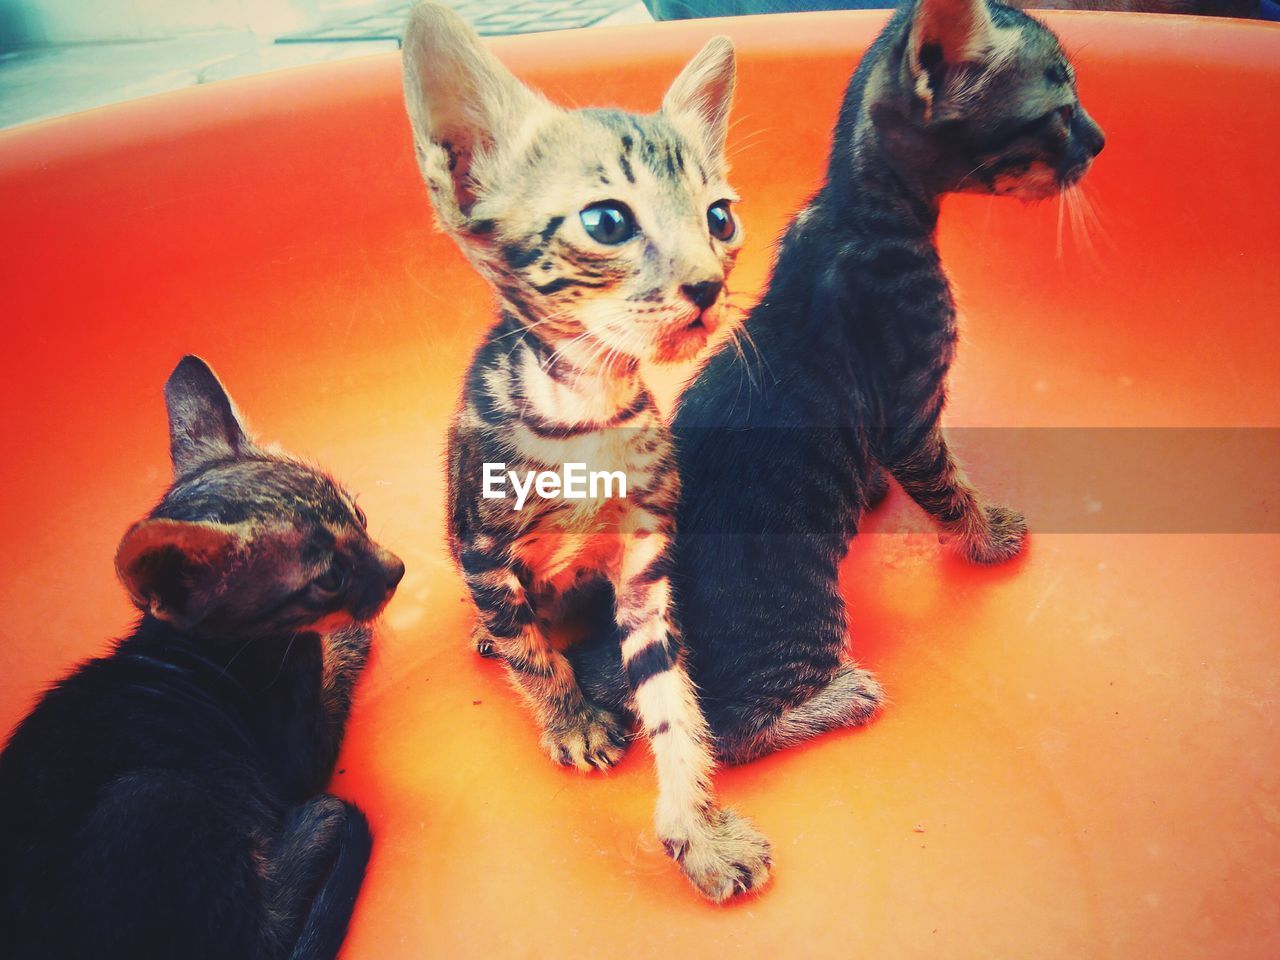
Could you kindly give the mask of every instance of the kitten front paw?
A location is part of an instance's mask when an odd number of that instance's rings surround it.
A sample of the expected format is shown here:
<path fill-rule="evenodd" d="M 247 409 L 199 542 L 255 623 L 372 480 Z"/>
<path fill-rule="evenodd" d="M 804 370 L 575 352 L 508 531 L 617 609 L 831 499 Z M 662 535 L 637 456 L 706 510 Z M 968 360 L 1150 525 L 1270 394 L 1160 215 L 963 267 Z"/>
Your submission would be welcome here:
<path fill-rule="evenodd" d="M 586 772 L 597 769 L 607 769 L 618 763 L 624 754 L 627 746 L 627 725 L 619 715 L 598 706 L 590 705 L 569 721 L 548 726 L 544 731 L 542 743 L 554 762 Z"/>
<path fill-rule="evenodd" d="M 960 537 L 960 548 L 964 556 L 972 563 L 986 565 L 1004 562 L 1018 555 L 1025 545 L 1028 534 L 1027 523 L 1021 514 L 1008 508 L 997 506 L 985 506 L 984 511 L 986 524 L 977 530 Z"/>
<path fill-rule="evenodd" d="M 677 862 L 688 879 L 703 896 L 715 903 L 721 903 L 734 896 L 762 888 L 768 881 L 772 864 L 770 843 L 750 822 L 728 809 L 711 810 L 708 821 L 686 838 L 664 838 L 662 842 L 667 854 Z"/>
<path fill-rule="evenodd" d="M 841 726 L 851 727 L 860 726 L 870 722 L 883 707 L 885 696 L 882 687 L 873 674 L 847 662 L 832 680 L 824 694 L 828 694 L 833 702 L 841 705 Z"/>

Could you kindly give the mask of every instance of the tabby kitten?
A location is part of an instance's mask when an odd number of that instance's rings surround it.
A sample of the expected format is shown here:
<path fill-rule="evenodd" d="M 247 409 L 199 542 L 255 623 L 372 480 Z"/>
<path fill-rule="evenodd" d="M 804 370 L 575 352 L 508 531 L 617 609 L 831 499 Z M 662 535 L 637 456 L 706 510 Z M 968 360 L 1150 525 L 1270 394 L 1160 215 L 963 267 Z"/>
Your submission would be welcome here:
<path fill-rule="evenodd" d="M 884 493 L 884 470 L 939 524 L 969 561 L 985 564 L 1006 561 L 1022 551 L 1028 531 L 1020 514 L 986 502 L 964 479 L 939 426 L 957 334 L 955 306 L 934 242 L 940 196 L 955 190 L 1041 199 L 1078 182 L 1104 144 L 1103 134 L 1078 101 L 1073 70 L 1050 31 L 1024 13 L 985 0 L 920 0 L 900 8 L 863 59 L 845 92 L 824 185 L 792 222 L 782 240 L 770 285 L 745 325 L 761 356 L 762 387 L 751 396 L 735 353 L 720 351 L 684 395 L 673 425 L 682 477 L 673 581 L 693 675 L 722 760 L 740 763 L 837 727 L 865 724 L 883 702 L 879 685 L 848 658 L 846 612 L 837 570 L 865 507 Z M 609 683 L 608 672 L 592 677 L 591 688 Z"/>
<path fill-rule="evenodd" d="M 735 74 L 732 46 L 723 37 L 711 40 L 674 81 L 658 114 L 643 116 L 603 109 L 561 110 L 521 84 L 491 55 L 456 13 L 425 3 L 413 12 L 405 37 L 405 91 L 418 157 L 440 224 L 497 289 L 501 315 L 474 356 L 449 436 L 450 547 L 478 609 L 478 643 L 498 655 L 541 726 L 543 745 L 555 762 L 585 770 L 610 767 L 625 750 L 627 720 L 584 696 L 572 666 L 547 633 L 560 619 L 564 595 L 597 577 L 613 585 L 629 707 L 637 713 L 653 748 L 660 783 L 655 824 L 665 848 L 700 892 L 716 902 L 763 884 L 769 873 L 769 844 L 743 819 L 713 803 L 706 726 L 683 664 L 679 634 L 670 610 L 669 551 L 679 485 L 666 427 L 640 376 L 640 363 L 681 361 L 696 354 L 724 319 L 721 292 L 742 240 L 726 175 L 724 145 Z M 578 500 L 531 498 L 520 509 L 481 490 L 486 463 L 521 472 L 554 469 L 572 463 L 624 475 L 627 494 Z"/>
<path fill-rule="evenodd" d="M 370 854 L 371 836 L 359 809 L 323 791 L 332 773 L 356 682 L 370 646 L 368 626 L 392 595 L 405 567 L 370 539 L 355 501 L 326 474 L 250 441 L 215 374 L 197 357 L 182 359 L 165 386 L 175 481 L 157 507 L 125 533 L 116 558 L 117 572 L 142 616 L 135 630 L 104 657 L 88 661 L 50 689 L 12 735 L 0 759 L 0 931 L 10 960 L 86 957 L 209 960 L 325 960 L 338 954 Z"/>

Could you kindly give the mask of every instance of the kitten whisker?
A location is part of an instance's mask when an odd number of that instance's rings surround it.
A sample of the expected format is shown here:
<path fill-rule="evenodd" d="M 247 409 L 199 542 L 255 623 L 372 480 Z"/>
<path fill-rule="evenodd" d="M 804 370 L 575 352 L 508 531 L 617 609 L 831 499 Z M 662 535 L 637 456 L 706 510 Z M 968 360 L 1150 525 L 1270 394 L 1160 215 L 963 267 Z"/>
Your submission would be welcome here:
<path fill-rule="evenodd" d="M 743 361 L 744 368 L 753 387 L 760 389 L 763 379 L 764 365 L 763 358 L 752 336 L 745 326 L 741 326 L 734 330 L 732 334 L 735 344 Z M 743 348 L 744 344 L 750 347 L 754 356 L 755 374 L 751 371 L 751 361 L 746 357 L 746 352 Z"/>
<path fill-rule="evenodd" d="M 1096 202 L 1090 192 L 1090 187 L 1082 180 L 1076 185 L 1080 193 L 1081 208 L 1086 221 L 1095 232 L 1098 238 L 1108 250 L 1114 252 L 1117 247 L 1109 228 L 1097 209 Z"/>
<path fill-rule="evenodd" d="M 239 647 L 229 660 L 221 668 L 220 678 L 228 677 L 230 668 L 237 658 L 259 638 L 251 636 L 243 645 Z"/>
<path fill-rule="evenodd" d="M 971 177 L 980 170 L 990 166 L 999 158 L 993 157 L 985 160 L 981 161 L 960 179 L 961 184 L 965 182 Z"/>
<path fill-rule="evenodd" d="M 574 389 L 577 389 L 585 375 L 592 373 L 595 378 L 597 391 L 603 389 L 603 381 L 605 376 L 611 370 L 606 350 L 610 355 L 613 351 L 608 341 L 597 336 L 589 354 L 584 362 L 579 366 L 578 373 L 574 381 Z M 613 320 L 605 325 L 603 333 L 616 333 Z M 606 362 L 599 362 L 603 354 Z"/>
<path fill-rule="evenodd" d="M 752 148 L 758 145 L 758 140 L 772 132 L 766 128 L 762 128 L 751 132 L 736 140 L 733 149 L 727 152 L 728 159 L 736 159 L 739 155 Z"/>
<path fill-rule="evenodd" d="M 761 352 L 744 320 L 747 310 L 731 304 L 726 305 L 738 311 L 743 315 L 731 326 L 731 334 L 737 339 L 741 338 L 750 346 L 756 358 L 757 370 L 760 374 L 763 381 L 763 371 L 767 370 L 772 377 L 773 371 Z M 734 294 L 730 293 L 726 299 L 731 299 Z"/>
<path fill-rule="evenodd" d="M 1058 193 L 1056 232 L 1056 257 L 1060 264 L 1063 259 L 1064 247 L 1064 225 L 1063 221 L 1066 198 L 1066 191 L 1061 189 Z"/>
<path fill-rule="evenodd" d="M 282 675 L 290 653 L 297 638 L 302 631 L 295 630 L 290 637 L 276 673 L 265 689 L 270 689 L 279 680 Z"/>
<path fill-rule="evenodd" d="M 735 330 L 730 332 L 730 340 L 741 363 L 741 369 L 733 403 L 729 406 L 731 411 L 736 410 L 738 400 L 741 396 L 742 382 L 744 376 L 754 389 L 756 385 L 754 379 L 751 374 L 743 348 Z M 748 391 L 748 417 L 750 413 L 751 392 Z"/>
<path fill-rule="evenodd" d="M 576 335 L 572 338 L 564 343 L 558 348 L 540 365 L 545 369 L 549 369 L 554 366 L 557 359 L 562 356 L 565 352 L 581 342 L 590 338 L 593 336 L 592 331 L 585 330 L 581 333 Z"/>
<path fill-rule="evenodd" d="M 562 319 L 570 313 L 567 309 L 562 311 L 557 311 L 528 324 L 522 324 L 515 329 L 509 332 L 493 338 L 494 342 L 531 331 L 545 324 L 555 320 Z"/>
<path fill-rule="evenodd" d="M 1068 211 L 1070 215 L 1073 234 L 1082 253 L 1094 268 L 1102 269 L 1104 264 L 1096 249 L 1089 231 L 1089 225 L 1085 218 L 1082 207 L 1082 195 L 1077 185 L 1073 185 L 1069 190 L 1065 191 Z"/>

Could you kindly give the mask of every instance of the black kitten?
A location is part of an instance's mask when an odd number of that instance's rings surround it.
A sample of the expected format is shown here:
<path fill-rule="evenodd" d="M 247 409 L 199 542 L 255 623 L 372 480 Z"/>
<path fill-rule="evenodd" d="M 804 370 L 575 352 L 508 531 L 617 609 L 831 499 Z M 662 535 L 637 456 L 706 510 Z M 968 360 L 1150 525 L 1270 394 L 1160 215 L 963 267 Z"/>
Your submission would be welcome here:
<path fill-rule="evenodd" d="M 284 455 L 265 451 L 249 440 L 223 387 L 202 360 L 188 356 L 165 384 L 175 482 L 158 506 L 125 534 L 116 558 L 118 574 L 143 615 L 136 629 L 107 656 L 86 662 L 48 691 L 13 734 L 0 760 L 0 938 L 11 960 L 79 958 L 252 960 L 335 957 L 346 931 L 371 847 L 369 828 L 360 810 L 322 791 L 332 774 L 355 683 L 369 651 L 368 623 L 382 610 L 404 572 L 402 561 L 368 539 L 363 516 L 349 495 L 327 476 Z"/>
<path fill-rule="evenodd" d="M 693 676 L 721 759 L 739 763 L 837 727 L 866 723 L 882 702 L 879 685 L 848 658 L 846 610 L 837 571 L 863 510 L 885 495 L 887 473 L 950 534 L 969 561 L 994 564 L 1022 550 L 1027 528 L 1018 513 L 988 504 L 964 480 L 939 426 L 957 337 L 954 303 L 934 242 L 940 195 L 961 190 L 1039 199 L 1075 185 L 1103 146 L 1103 135 L 1078 102 L 1073 71 L 1050 30 L 1015 9 L 981 0 L 919 0 L 900 9 L 862 60 L 847 90 L 835 134 L 825 183 L 783 236 L 771 284 L 744 327 L 760 354 L 760 389 L 749 387 L 737 352 L 721 350 L 684 395 L 673 424 L 682 479 L 676 526 L 674 591 Z M 620 668 L 595 647 L 576 656 L 598 660 L 584 687 L 605 703 L 622 688 Z"/>

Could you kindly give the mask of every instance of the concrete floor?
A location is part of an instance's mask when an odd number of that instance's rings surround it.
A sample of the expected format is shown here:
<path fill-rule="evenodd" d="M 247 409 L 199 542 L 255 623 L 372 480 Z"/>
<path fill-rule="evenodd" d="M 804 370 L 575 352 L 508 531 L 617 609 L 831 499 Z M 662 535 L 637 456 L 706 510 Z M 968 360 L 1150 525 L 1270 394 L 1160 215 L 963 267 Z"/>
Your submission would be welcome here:
<path fill-rule="evenodd" d="M 394 41 L 274 44 L 272 37 L 263 37 L 248 31 L 220 31 L 154 40 L 50 46 L 0 54 L 0 129 L 180 88 L 309 63 L 328 61 L 397 49 Z M 601 22 L 599 26 L 646 22 L 651 19 L 642 4 L 638 3 Z"/>

